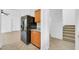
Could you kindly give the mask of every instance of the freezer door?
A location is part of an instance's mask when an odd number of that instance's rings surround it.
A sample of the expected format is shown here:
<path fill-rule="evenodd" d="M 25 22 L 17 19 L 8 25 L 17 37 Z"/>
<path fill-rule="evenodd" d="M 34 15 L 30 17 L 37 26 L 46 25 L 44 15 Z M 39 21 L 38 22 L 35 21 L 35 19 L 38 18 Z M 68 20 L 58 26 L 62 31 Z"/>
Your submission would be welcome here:
<path fill-rule="evenodd" d="M 27 43 L 27 36 L 26 31 L 21 31 L 21 40 L 25 43 Z"/>

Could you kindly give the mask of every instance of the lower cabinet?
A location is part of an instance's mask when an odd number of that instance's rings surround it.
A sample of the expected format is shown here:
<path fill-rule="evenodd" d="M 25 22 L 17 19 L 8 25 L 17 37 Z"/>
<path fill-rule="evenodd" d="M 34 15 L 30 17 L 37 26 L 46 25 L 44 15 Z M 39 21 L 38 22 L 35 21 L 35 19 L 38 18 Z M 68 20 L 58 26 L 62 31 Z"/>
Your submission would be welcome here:
<path fill-rule="evenodd" d="M 40 32 L 36 31 L 32 31 L 31 34 L 31 43 L 37 47 L 40 48 Z"/>

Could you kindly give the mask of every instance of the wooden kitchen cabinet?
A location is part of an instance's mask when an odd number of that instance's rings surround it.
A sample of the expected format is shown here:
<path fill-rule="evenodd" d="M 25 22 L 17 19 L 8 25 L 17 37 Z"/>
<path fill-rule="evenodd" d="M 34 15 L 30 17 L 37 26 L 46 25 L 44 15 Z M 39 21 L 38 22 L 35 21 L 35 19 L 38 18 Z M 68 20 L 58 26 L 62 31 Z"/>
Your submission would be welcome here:
<path fill-rule="evenodd" d="M 31 43 L 37 47 L 40 48 L 40 32 L 36 31 L 32 31 L 31 34 Z"/>
<path fill-rule="evenodd" d="M 35 22 L 40 23 L 41 17 L 41 10 L 39 9 L 35 11 Z"/>

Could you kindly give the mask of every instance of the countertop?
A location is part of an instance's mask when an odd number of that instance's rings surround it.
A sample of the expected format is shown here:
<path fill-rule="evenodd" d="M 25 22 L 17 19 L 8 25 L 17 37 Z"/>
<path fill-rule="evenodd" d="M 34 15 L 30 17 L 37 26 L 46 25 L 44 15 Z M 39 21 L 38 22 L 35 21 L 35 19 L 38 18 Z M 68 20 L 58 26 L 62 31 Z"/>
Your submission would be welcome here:
<path fill-rule="evenodd" d="M 41 32 L 40 29 L 31 29 L 31 31 L 36 31 Z"/>
<path fill-rule="evenodd" d="M 31 31 L 36 31 L 41 32 L 40 27 L 40 23 L 37 23 L 37 28 L 35 29 L 31 29 Z"/>

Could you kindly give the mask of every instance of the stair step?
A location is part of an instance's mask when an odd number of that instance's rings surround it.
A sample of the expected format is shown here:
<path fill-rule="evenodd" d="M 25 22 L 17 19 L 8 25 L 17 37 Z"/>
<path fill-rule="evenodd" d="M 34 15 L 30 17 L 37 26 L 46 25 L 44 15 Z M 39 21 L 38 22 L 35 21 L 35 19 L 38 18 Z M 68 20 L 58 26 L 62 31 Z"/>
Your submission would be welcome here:
<path fill-rule="evenodd" d="M 75 38 L 69 37 L 63 37 L 63 39 L 75 40 Z"/>
<path fill-rule="evenodd" d="M 75 38 L 67 37 L 63 37 L 63 40 L 75 42 Z"/>
<path fill-rule="evenodd" d="M 68 37 L 75 38 L 75 35 L 65 34 L 63 34 L 63 37 Z"/>
<path fill-rule="evenodd" d="M 73 31 L 71 30 L 75 31 L 75 29 L 62 29 L 65 30 L 71 31 L 69 30 Z"/>
<path fill-rule="evenodd" d="M 63 39 L 63 40 L 73 42 L 75 43 L 75 40 L 65 39 L 67 38 Z"/>
<path fill-rule="evenodd" d="M 64 27 L 75 27 L 75 25 L 64 25 Z"/>
<path fill-rule="evenodd" d="M 71 32 L 76 32 L 73 30 L 63 30 L 64 33 L 66 31 Z"/>
<path fill-rule="evenodd" d="M 65 28 L 67 27 L 63 28 L 64 29 L 76 29 L 74 28 Z"/>
<path fill-rule="evenodd" d="M 75 32 L 65 31 L 64 30 L 63 34 L 74 34 L 75 36 Z"/>
<path fill-rule="evenodd" d="M 75 27 L 62 27 L 65 29 L 75 29 Z"/>
<path fill-rule="evenodd" d="M 74 37 L 75 35 L 76 34 L 72 34 L 64 33 L 63 36 L 67 36 Z"/>

